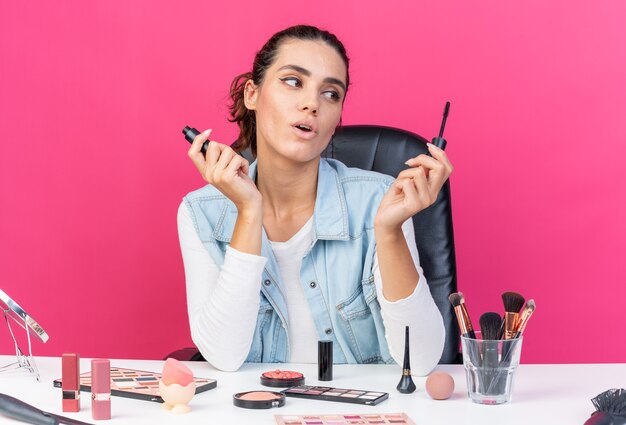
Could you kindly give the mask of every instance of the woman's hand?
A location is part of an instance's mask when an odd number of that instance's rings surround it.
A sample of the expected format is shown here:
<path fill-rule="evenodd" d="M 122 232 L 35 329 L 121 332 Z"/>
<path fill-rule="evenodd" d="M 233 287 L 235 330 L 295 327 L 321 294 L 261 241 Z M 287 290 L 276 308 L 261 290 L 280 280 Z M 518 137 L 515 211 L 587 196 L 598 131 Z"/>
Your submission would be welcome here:
<path fill-rule="evenodd" d="M 431 144 L 427 144 L 432 157 L 423 154 L 408 160 L 406 164 L 412 167 L 400 173 L 381 201 L 375 220 L 375 226 L 378 230 L 387 231 L 398 231 L 406 220 L 434 203 L 443 185 L 451 173 L 453 168 L 444 151 Z"/>
<path fill-rule="evenodd" d="M 209 136 L 212 130 L 207 130 L 195 138 L 188 152 L 189 157 L 207 182 L 214 186 L 234 203 L 240 212 L 258 210 L 262 207 L 262 197 L 255 184 L 248 175 L 249 163 L 246 159 L 239 155 L 230 147 L 214 141 L 209 142 L 205 157 L 201 151 L 202 146 Z"/>

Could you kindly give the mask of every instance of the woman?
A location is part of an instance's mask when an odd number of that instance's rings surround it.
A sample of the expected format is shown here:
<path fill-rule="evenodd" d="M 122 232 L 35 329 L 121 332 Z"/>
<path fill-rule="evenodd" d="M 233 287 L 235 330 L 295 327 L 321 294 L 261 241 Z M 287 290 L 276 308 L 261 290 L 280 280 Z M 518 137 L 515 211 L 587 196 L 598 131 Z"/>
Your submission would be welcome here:
<path fill-rule="evenodd" d="M 205 158 L 200 149 L 211 133 L 210 129 L 195 138 L 188 155 L 209 185 L 187 195 L 179 208 L 178 223 L 187 284 L 188 308 L 192 338 L 207 361 L 221 370 L 237 370 L 244 361 L 316 363 L 318 339 L 333 340 L 335 363 L 402 363 L 405 324 L 411 327 L 411 363 L 414 374 L 425 375 L 437 364 L 442 352 L 445 334 L 442 318 L 432 298 L 417 258 L 411 216 L 432 204 L 453 168 L 442 150 L 429 145 L 431 156 L 422 155 L 406 160 L 409 167 L 395 179 L 373 172 L 349 168 L 337 161 L 319 158 L 340 122 L 343 104 L 349 85 L 348 58 L 341 42 L 332 34 L 310 26 L 295 26 L 275 34 L 256 55 L 252 72 L 236 77 L 231 88 L 231 119 L 240 126 L 240 135 L 232 148 L 211 140 Z M 238 152 L 249 147 L 257 158 L 251 165 Z"/>

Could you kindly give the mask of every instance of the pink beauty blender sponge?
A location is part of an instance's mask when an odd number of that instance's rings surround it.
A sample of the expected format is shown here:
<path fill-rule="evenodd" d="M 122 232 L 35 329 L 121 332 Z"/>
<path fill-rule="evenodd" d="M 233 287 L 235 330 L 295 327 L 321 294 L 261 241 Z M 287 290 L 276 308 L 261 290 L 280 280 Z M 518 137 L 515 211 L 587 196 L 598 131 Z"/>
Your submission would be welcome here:
<path fill-rule="evenodd" d="M 180 385 L 185 386 L 193 381 L 193 372 L 185 365 L 181 362 L 177 360 L 172 358 L 168 358 L 165 363 L 163 369 L 162 378 L 161 378 L 165 385 L 170 385 L 175 383 Z"/>
<path fill-rule="evenodd" d="M 196 386 L 192 372 L 189 368 L 179 361 L 172 358 L 168 358 L 165 363 L 163 368 L 162 377 L 159 383 L 159 388 L 160 394 L 164 401 L 161 408 L 177 413 L 186 413 L 190 411 L 188 404 L 195 393 Z"/>
<path fill-rule="evenodd" d="M 453 392 L 455 385 L 452 376 L 445 372 L 441 371 L 435 371 L 429 375 L 426 381 L 425 388 L 430 397 L 436 400 L 443 400 L 449 398 Z"/>

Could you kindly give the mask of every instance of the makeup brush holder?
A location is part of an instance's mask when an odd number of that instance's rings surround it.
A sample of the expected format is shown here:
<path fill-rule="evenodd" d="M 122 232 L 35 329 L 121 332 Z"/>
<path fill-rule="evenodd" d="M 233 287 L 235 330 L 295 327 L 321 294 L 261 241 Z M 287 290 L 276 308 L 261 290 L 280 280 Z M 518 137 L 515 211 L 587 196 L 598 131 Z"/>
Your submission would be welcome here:
<path fill-rule="evenodd" d="M 475 403 L 491 405 L 511 402 L 515 373 L 520 361 L 523 337 L 507 340 L 486 340 L 469 338 L 461 336 L 462 343 L 463 361 L 466 373 L 468 397 Z M 479 331 L 476 338 L 480 336 Z"/>

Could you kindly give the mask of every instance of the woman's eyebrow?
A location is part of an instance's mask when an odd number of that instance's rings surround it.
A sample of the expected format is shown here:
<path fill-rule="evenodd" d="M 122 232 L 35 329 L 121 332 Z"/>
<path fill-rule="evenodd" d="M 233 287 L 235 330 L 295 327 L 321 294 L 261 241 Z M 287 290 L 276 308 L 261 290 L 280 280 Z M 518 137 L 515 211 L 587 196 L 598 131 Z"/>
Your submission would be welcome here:
<path fill-rule="evenodd" d="M 311 71 L 307 70 L 307 69 L 297 65 L 288 64 L 281 67 L 277 70 L 279 71 L 287 69 L 290 69 L 309 77 L 311 76 Z M 323 81 L 330 84 L 335 84 L 341 87 L 345 93 L 346 89 L 345 84 L 340 80 L 336 78 L 332 77 L 326 77 Z"/>

